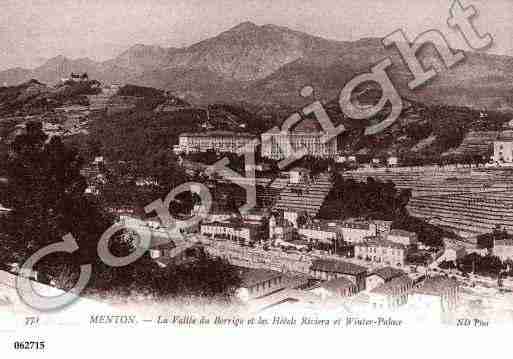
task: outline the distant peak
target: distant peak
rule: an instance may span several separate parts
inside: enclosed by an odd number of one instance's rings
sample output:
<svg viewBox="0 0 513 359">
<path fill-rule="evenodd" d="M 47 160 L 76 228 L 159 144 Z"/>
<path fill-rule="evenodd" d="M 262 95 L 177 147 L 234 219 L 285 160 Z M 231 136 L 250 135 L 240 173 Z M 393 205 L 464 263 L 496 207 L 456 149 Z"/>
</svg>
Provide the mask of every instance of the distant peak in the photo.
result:
<svg viewBox="0 0 513 359">
<path fill-rule="evenodd" d="M 129 48 L 129 50 L 136 50 L 153 49 L 159 49 L 162 47 L 155 45 L 150 45 L 138 43 Z"/>
<path fill-rule="evenodd" d="M 61 64 L 65 62 L 69 61 L 69 59 L 63 55 L 58 55 L 56 56 L 51 58 L 46 61 L 42 66 L 46 66 L 58 64 Z"/>
<path fill-rule="evenodd" d="M 277 29 L 287 29 L 287 28 L 283 26 L 279 26 L 274 24 L 267 24 L 263 25 L 264 28 Z"/>
<path fill-rule="evenodd" d="M 239 24 L 230 29 L 229 31 L 242 31 L 251 30 L 259 28 L 259 26 L 252 22 L 248 21 L 247 21 Z"/>
<path fill-rule="evenodd" d="M 27 88 L 25 87 L 40 86 L 45 86 L 45 84 L 41 82 L 36 79 L 31 79 L 25 82 L 20 85 L 21 86 Z"/>
<path fill-rule="evenodd" d="M 48 61 L 46 62 L 61 61 L 66 61 L 67 59 L 64 55 L 60 54 L 61 55 L 58 55 L 52 58 L 48 59 Z"/>
</svg>

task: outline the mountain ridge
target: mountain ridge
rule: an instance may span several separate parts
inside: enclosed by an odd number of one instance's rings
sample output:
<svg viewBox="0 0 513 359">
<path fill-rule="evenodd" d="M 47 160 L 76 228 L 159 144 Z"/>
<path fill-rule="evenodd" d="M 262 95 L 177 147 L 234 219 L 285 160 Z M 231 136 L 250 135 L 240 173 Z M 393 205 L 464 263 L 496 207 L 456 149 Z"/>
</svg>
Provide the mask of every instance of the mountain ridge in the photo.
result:
<svg viewBox="0 0 513 359">
<path fill-rule="evenodd" d="M 440 63 L 433 48 L 426 46 L 420 55 L 425 66 L 432 64 L 440 71 L 436 79 L 416 91 L 409 91 L 407 84 L 413 77 L 395 49 L 385 49 L 379 38 L 364 38 L 354 41 L 341 41 L 326 39 L 284 27 L 270 24 L 258 25 L 251 22 L 243 22 L 215 36 L 182 48 L 164 47 L 153 45 L 136 44 L 110 60 L 99 62 L 86 58 L 73 60 L 60 55 L 50 59 L 42 65 L 32 70 L 16 68 L 0 72 L 0 84 L 12 85 L 34 78 L 46 83 L 55 83 L 72 72 L 88 72 L 89 76 L 104 82 L 133 83 L 138 85 L 156 87 L 172 91 L 192 102 L 203 103 L 221 101 L 232 102 L 245 102 L 257 105 L 301 106 L 307 102 L 298 95 L 303 86 L 313 86 L 316 91 L 316 97 L 328 100 L 333 99 L 351 78 L 370 69 L 375 64 L 387 57 L 392 59 L 393 64 L 387 71 L 402 96 L 429 103 L 442 104 L 507 111 L 513 111 L 513 96 L 511 89 L 513 82 L 513 57 L 470 52 L 465 52 L 466 60 L 450 69 L 445 69 Z"/>
</svg>

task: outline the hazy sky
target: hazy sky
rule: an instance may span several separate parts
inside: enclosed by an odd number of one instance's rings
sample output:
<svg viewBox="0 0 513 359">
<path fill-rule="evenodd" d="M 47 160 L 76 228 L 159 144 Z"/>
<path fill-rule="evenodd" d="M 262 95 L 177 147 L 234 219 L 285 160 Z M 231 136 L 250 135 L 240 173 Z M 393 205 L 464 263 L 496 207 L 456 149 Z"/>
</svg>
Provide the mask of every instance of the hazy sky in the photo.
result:
<svg viewBox="0 0 513 359">
<path fill-rule="evenodd" d="M 271 23 L 329 38 L 341 40 L 355 40 L 362 37 L 383 37 L 401 27 L 413 38 L 421 32 L 436 27 L 447 35 L 454 46 L 467 49 L 460 39 L 446 24 L 452 0 L 190 0 L 0 0 L 0 69 L 17 66 L 32 67 L 40 64 L 46 59 L 61 54 L 71 58 L 88 57 L 97 60 L 104 60 L 115 56 L 132 45 L 139 43 L 181 47 L 217 34 L 243 21 L 251 21 L 259 25 Z M 474 5 L 480 13 L 475 23 L 480 32 L 491 32 L 496 44 L 488 52 L 513 55 L 513 0 L 461 0 L 464 5 Z"/>
</svg>

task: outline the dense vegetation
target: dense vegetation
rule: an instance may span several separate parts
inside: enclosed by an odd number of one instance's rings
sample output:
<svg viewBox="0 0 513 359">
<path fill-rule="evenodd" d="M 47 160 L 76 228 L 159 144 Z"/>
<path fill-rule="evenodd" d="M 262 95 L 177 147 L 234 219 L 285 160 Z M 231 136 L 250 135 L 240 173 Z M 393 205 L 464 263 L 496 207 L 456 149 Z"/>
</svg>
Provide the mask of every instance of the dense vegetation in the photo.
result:
<svg viewBox="0 0 513 359">
<path fill-rule="evenodd" d="M 0 115 L 6 116 L 19 115 L 23 115 L 44 114 L 52 111 L 57 107 L 68 104 L 88 105 L 88 100 L 86 95 L 92 95 L 97 94 L 101 91 L 99 82 L 94 80 L 77 82 L 73 81 L 67 81 L 53 88 L 41 83 L 36 80 L 31 80 L 18 86 L 6 87 L 0 87 Z"/>
<path fill-rule="evenodd" d="M 56 281 L 59 286 L 66 288 L 74 283 L 81 264 L 93 264 L 93 277 L 88 286 L 88 293 L 98 293 L 106 290 L 110 293 L 127 293 L 132 290 L 142 290 L 156 295 L 171 296 L 181 294 L 228 296 L 237 284 L 238 273 L 224 261 L 204 256 L 188 267 L 162 270 L 146 255 L 133 264 L 120 268 L 110 268 L 100 261 L 97 252 L 98 241 L 105 230 L 113 224 L 115 219 L 103 210 L 105 203 L 100 203 L 85 194 L 86 182 L 80 173 L 82 161 L 77 151 L 64 145 L 57 136 L 47 141 L 39 123 L 28 123 L 26 133 L 17 136 L 12 144 L 7 169 L 7 189 L 1 191 L 0 203 L 13 210 L 2 219 L 2 235 L 0 239 L 3 250 L 1 263 L 14 262 L 22 263 L 36 251 L 50 244 L 62 241 L 62 236 L 70 232 L 79 244 L 79 250 L 71 254 L 54 253 L 48 256 L 38 263 L 37 269 L 45 276 Z M 135 250 L 135 237 L 129 232 L 121 232 L 112 237 L 110 248 L 115 255 L 124 256 Z M 153 165 L 155 171 L 169 182 L 177 179 L 165 159 L 161 166 Z"/>
<path fill-rule="evenodd" d="M 340 175 L 336 174 L 333 180 L 333 188 L 320 211 L 319 216 L 323 218 L 341 218 L 360 217 L 387 220 L 393 220 L 405 214 L 405 209 L 410 197 L 410 193 L 406 190 L 398 191 L 392 182 L 381 182 L 369 177 L 365 183 L 356 181 L 352 179 L 347 179 Z"/>
<path fill-rule="evenodd" d="M 506 264 L 501 262 L 500 258 L 490 255 L 482 256 L 475 253 L 471 253 L 460 259 L 455 262 L 451 261 L 447 261 L 440 263 L 439 267 L 442 269 L 457 269 L 466 274 L 474 273 L 480 275 L 494 278 L 498 277 L 500 273 L 502 274 L 503 270 L 507 268 Z"/>
<path fill-rule="evenodd" d="M 453 233 L 445 231 L 422 220 L 409 215 L 406 208 L 411 196 L 411 190 L 398 190 L 393 182 L 382 182 L 369 177 L 366 182 L 359 182 L 352 179 L 347 179 L 336 173 L 333 178 L 334 185 L 320 211 L 318 217 L 326 219 L 353 218 L 376 219 L 393 221 L 393 228 L 402 229 L 417 233 L 419 241 L 433 247 L 442 246 L 442 237 L 454 237 Z"/>
<path fill-rule="evenodd" d="M 441 155 L 447 151 L 458 147 L 469 131 L 497 131 L 503 129 L 503 125 L 511 120 L 511 115 L 495 111 L 486 111 L 486 114 L 472 108 L 443 105 L 428 105 L 407 99 L 403 99 L 404 108 L 398 120 L 391 126 L 384 131 L 373 136 L 363 136 L 363 128 L 371 123 L 378 123 L 388 116 L 389 111 L 386 107 L 372 118 L 368 120 L 354 120 L 345 118 L 341 112 L 337 102 L 332 101 L 325 105 L 331 119 L 335 122 L 342 122 L 347 130 L 339 138 L 339 148 L 350 154 L 366 155 L 374 157 L 384 157 L 390 154 L 394 154 L 400 157 L 402 163 L 416 165 L 442 163 Z M 467 158 L 448 158 L 444 161 L 470 160 Z M 423 146 L 417 146 L 423 141 L 427 142 Z"/>
<path fill-rule="evenodd" d="M 489 249 L 493 248 L 495 240 L 499 240 L 510 239 L 513 237 L 504 229 L 502 229 L 498 226 L 490 233 L 482 234 L 477 237 L 477 247 L 483 249 Z"/>
</svg>

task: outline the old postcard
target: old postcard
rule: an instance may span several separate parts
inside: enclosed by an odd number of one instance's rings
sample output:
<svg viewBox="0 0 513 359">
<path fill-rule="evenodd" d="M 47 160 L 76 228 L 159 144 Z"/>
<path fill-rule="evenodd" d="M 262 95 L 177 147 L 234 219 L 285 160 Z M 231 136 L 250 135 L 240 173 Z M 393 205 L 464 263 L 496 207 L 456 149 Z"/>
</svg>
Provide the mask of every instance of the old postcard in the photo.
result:
<svg viewBox="0 0 513 359">
<path fill-rule="evenodd" d="M 200 357 L 218 348 L 227 356 L 259 356 L 275 349 L 291 355 L 419 356 L 443 349 L 446 356 L 479 355 L 487 332 L 507 346 L 506 334 L 513 328 L 513 0 L 102 0 L 1 0 L 0 25 L 0 354 L 61 357 L 74 353 L 97 355 L 173 354 Z M 464 348 L 451 346 L 454 340 L 462 341 Z"/>
</svg>

